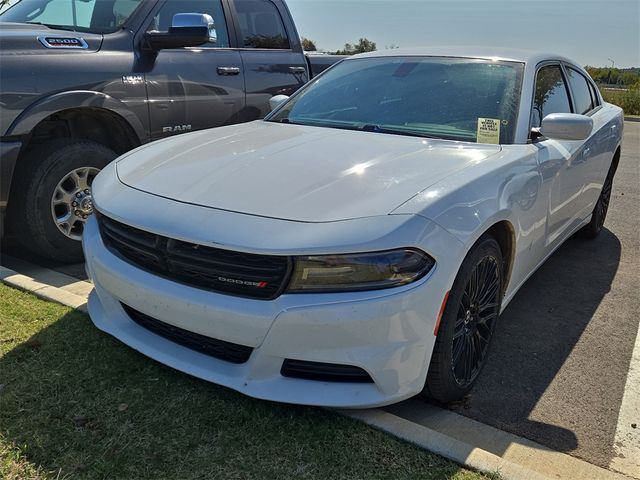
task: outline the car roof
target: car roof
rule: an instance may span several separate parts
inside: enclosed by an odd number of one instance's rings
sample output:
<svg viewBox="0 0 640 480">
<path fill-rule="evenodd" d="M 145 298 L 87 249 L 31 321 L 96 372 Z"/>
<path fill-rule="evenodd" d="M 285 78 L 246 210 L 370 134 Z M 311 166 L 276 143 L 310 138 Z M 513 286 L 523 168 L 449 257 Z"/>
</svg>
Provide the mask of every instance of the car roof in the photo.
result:
<svg viewBox="0 0 640 480">
<path fill-rule="evenodd" d="M 368 58 L 402 56 L 423 56 L 440 57 L 471 58 L 526 63 L 534 65 L 544 61 L 553 60 L 558 60 L 577 65 L 579 64 L 563 56 L 554 53 L 499 47 L 457 46 L 444 46 L 440 47 L 428 47 L 406 48 L 385 50 L 355 55 L 351 58 Z"/>
</svg>

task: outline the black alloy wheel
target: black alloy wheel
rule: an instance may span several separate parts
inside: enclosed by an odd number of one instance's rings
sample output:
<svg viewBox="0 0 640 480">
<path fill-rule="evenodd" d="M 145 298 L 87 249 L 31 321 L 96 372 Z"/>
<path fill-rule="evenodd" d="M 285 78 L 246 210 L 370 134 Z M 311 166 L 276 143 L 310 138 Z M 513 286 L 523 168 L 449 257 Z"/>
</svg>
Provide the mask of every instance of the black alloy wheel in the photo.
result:
<svg viewBox="0 0 640 480">
<path fill-rule="evenodd" d="M 465 388 L 475 380 L 483 364 L 487 354 L 494 326 L 499 314 L 500 298 L 500 276 L 498 259 L 492 256 L 486 256 L 473 270 L 458 305 L 457 319 L 452 342 L 452 368 L 455 379 L 460 387 Z"/>
<path fill-rule="evenodd" d="M 582 236 L 591 239 L 595 239 L 602 231 L 607 216 L 612 194 L 613 184 L 613 180 L 615 173 L 615 169 L 613 165 L 605 180 L 599 197 L 595 207 L 590 221 L 581 231 Z"/>
<path fill-rule="evenodd" d="M 462 399 L 472 388 L 486 363 L 494 330 L 501 310 L 503 291 L 503 259 L 500 247 L 496 240 L 490 235 L 484 235 L 475 244 L 464 259 L 448 297 L 440 323 L 423 394 L 440 402 L 446 403 Z"/>
</svg>

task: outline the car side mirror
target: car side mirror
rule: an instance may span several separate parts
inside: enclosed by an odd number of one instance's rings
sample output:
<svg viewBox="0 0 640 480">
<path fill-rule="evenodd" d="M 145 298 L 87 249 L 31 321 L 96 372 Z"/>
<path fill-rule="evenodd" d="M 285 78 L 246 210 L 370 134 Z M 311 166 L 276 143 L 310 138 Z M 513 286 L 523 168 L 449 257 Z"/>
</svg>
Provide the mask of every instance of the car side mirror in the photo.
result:
<svg viewBox="0 0 640 480">
<path fill-rule="evenodd" d="M 578 141 L 587 139 L 591 134 L 593 130 L 593 118 L 583 115 L 567 113 L 554 113 L 543 118 L 539 133 L 543 136 L 550 139 L 563 140 Z"/>
<path fill-rule="evenodd" d="M 272 111 L 279 107 L 282 104 L 287 101 L 290 97 L 286 95 L 279 95 L 272 97 L 269 101 L 270 107 Z"/>
<path fill-rule="evenodd" d="M 171 28 L 167 32 L 151 31 L 145 35 L 145 39 L 148 46 L 151 50 L 156 50 L 199 46 L 205 43 L 218 41 L 213 19 L 209 14 L 188 13 L 180 13 L 173 16 Z"/>
</svg>

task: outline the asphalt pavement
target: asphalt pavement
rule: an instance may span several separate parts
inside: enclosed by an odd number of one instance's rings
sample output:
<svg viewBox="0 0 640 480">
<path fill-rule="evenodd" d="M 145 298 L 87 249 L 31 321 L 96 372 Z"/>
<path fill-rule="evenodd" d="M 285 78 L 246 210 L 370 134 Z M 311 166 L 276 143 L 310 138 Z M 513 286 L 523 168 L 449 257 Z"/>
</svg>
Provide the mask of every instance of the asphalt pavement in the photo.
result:
<svg viewBox="0 0 640 480">
<path fill-rule="evenodd" d="M 615 181 L 613 195 L 605 229 L 598 239 L 590 241 L 576 236 L 565 243 L 534 275 L 520 291 L 503 314 L 497 328 L 488 363 L 476 386 L 464 403 L 446 407 L 460 414 L 607 468 L 619 461 L 629 461 L 625 454 L 640 452 L 640 430 L 636 398 L 631 398 L 633 405 L 629 408 L 629 383 L 638 383 L 628 374 L 633 354 L 640 355 L 636 341 L 640 319 L 640 123 L 626 122 L 622 157 Z M 82 279 L 86 278 L 83 265 L 59 265 L 26 253 L 14 238 L 2 242 L 0 263 L 11 269 L 16 257 Z M 421 401 L 414 399 L 386 409 L 397 415 L 419 423 Z M 627 425 L 630 417 L 637 428 Z"/>
</svg>

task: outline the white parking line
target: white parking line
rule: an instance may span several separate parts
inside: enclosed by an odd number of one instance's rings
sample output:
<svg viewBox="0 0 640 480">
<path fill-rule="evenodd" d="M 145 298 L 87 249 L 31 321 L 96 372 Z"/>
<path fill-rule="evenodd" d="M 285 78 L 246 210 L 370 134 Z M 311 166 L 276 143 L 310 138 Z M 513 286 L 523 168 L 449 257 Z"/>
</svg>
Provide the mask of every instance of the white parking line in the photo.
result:
<svg viewBox="0 0 640 480">
<path fill-rule="evenodd" d="M 640 478 L 640 326 L 630 362 L 624 393 L 619 413 L 617 426 L 614 441 L 614 450 L 617 456 L 610 463 L 611 469 L 636 478 Z"/>
</svg>

